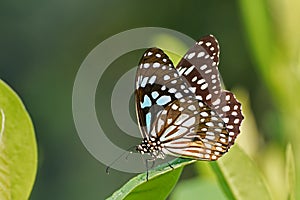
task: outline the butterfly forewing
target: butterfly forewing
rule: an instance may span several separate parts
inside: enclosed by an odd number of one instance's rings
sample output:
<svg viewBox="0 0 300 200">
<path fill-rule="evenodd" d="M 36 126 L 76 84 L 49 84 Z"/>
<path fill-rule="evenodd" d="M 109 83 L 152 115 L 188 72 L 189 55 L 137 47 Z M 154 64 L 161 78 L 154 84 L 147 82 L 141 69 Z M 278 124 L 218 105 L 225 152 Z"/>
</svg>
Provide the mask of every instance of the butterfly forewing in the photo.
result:
<svg viewBox="0 0 300 200">
<path fill-rule="evenodd" d="M 172 63 L 166 54 L 161 50 L 157 48 L 149 48 L 144 54 L 139 64 L 136 77 L 136 105 L 140 128 L 141 127 L 144 138 L 148 138 L 149 136 L 158 137 L 158 132 L 152 129 L 155 121 L 160 113 L 172 102 L 183 97 L 194 95 L 188 90 L 188 86 L 178 74 Z"/>
<path fill-rule="evenodd" d="M 220 97 L 221 87 L 218 70 L 219 56 L 219 45 L 216 39 L 211 35 L 205 37 L 200 40 L 189 50 L 178 64 L 176 68 L 181 76 L 185 77 L 190 86 L 190 89 L 196 94 L 196 98 L 201 100 L 209 106 L 216 100 Z"/>
</svg>

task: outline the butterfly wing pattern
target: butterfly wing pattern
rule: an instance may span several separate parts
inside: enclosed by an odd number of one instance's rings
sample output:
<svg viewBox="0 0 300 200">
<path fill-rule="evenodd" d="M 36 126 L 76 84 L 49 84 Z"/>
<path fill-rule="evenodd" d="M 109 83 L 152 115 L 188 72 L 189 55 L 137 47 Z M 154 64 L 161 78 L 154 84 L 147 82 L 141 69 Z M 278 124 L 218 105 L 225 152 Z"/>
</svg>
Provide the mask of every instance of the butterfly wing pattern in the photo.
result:
<svg viewBox="0 0 300 200">
<path fill-rule="evenodd" d="M 217 40 L 213 35 L 209 35 L 204 37 L 200 40 L 186 53 L 182 59 L 178 64 L 176 68 L 178 69 L 180 75 L 184 76 L 189 84 L 191 90 L 195 92 L 196 98 L 203 101 L 205 103 L 212 109 L 216 111 L 225 123 L 229 136 L 229 141 L 228 150 L 234 143 L 235 139 L 240 132 L 239 128 L 241 123 L 244 118 L 241 111 L 241 104 L 238 102 L 233 93 L 221 89 L 221 85 L 219 77 L 218 69 L 220 48 Z"/>
<path fill-rule="evenodd" d="M 243 117 L 241 113 L 241 106 L 232 93 L 222 90 L 219 79 L 217 66 L 219 61 L 219 47 L 217 42 L 213 36 L 207 36 L 198 42 L 191 48 L 180 62 L 176 69 L 171 61 L 163 51 L 157 48 L 150 48 L 144 54 L 137 69 L 135 97 L 137 116 L 140 130 L 144 139 L 137 147 L 137 152 L 150 154 L 154 159 L 159 158 L 163 158 L 167 155 L 172 155 L 178 157 L 185 157 L 200 160 L 216 160 L 226 152 L 233 143 L 239 131 L 239 127 Z M 209 41 L 212 45 L 207 45 Z"/>
</svg>

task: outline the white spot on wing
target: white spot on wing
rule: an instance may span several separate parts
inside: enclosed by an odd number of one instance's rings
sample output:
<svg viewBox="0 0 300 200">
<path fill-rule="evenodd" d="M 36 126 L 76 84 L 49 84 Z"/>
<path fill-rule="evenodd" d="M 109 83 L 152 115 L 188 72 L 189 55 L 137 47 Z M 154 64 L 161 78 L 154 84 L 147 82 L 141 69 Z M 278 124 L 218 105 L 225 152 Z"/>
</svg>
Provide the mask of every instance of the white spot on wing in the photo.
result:
<svg viewBox="0 0 300 200">
<path fill-rule="evenodd" d="M 152 76 L 149 80 L 148 82 L 151 84 L 153 84 L 155 82 L 156 78 L 156 76 Z"/>
<path fill-rule="evenodd" d="M 225 123 L 227 124 L 229 122 L 229 118 L 222 118 Z"/>
<path fill-rule="evenodd" d="M 180 74 L 181 76 L 186 69 L 185 66 L 184 68 L 178 69 L 179 76 Z"/>
<path fill-rule="evenodd" d="M 197 81 L 197 85 L 198 83 L 199 85 L 207 81 L 204 80 L 206 79 L 201 79 Z"/>
<path fill-rule="evenodd" d="M 213 95 L 209 94 L 206 96 L 206 100 L 208 100 L 212 98 L 212 96 Z"/>
<path fill-rule="evenodd" d="M 203 90 L 207 89 L 208 88 L 208 84 L 206 83 L 202 85 L 201 85 L 200 89 Z"/>
<path fill-rule="evenodd" d="M 189 110 L 194 111 L 196 110 L 196 107 L 192 104 L 193 105 L 189 105 L 188 108 Z"/>
<path fill-rule="evenodd" d="M 230 109 L 231 108 L 227 105 L 223 107 L 222 108 L 223 113 L 224 112 L 228 112 Z"/>
<path fill-rule="evenodd" d="M 157 68 L 160 67 L 160 63 L 156 62 L 153 64 L 153 68 Z"/>
<path fill-rule="evenodd" d="M 196 87 L 189 87 L 189 90 L 194 93 L 196 92 Z"/>
<path fill-rule="evenodd" d="M 212 71 L 212 69 L 209 69 L 205 71 L 205 74 L 211 73 Z"/>
<path fill-rule="evenodd" d="M 179 92 L 178 91 L 175 95 L 176 98 L 179 99 L 183 97 L 181 93 Z"/>
<path fill-rule="evenodd" d="M 189 67 L 184 73 L 186 75 L 187 75 L 193 70 L 195 66 L 193 65 Z"/>
<path fill-rule="evenodd" d="M 178 108 L 179 107 L 175 104 L 173 104 L 172 107 L 173 110 L 177 110 Z"/>
<path fill-rule="evenodd" d="M 207 47 L 211 46 L 211 42 L 206 42 L 206 46 L 209 46 Z"/>
<path fill-rule="evenodd" d="M 145 87 L 147 83 L 149 77 L 144 77 L 141 84 L 141 87 Z"/>
<path fill-rule="evenodd" d="M 202 51 L 198 53 L 197 57 L 200 58 L 198 57 L 202 57 L 206 54 Z"/>
<path fill-rule="evenodd" d="M 145 68 L 149 68 L 150 64 L 148 63 L 144 63 L 143 67 Z"/>
<path fill-rule="evenodd" d="M 189 127 L 195 124 L 195 117 L 192 117 L 186 121 L 182 124 L 182 126 Z"/>
<path fill-rule="evenodd" d="M 213 127 L 215 125 L 211 122 L 206 122 L 206 125 L 210 127 Z"/>
<path fill-rule="evenodd" d="M 174 88 L 170 88 L 169 91 L 171 93 L 175 93 L 177 90 Z"/>
<path fill-rule="evenodd" d="M 168 75 L 166 75 L 163 77 L 165 81 L 170 79 L 170 76 Z"/>
<path fill-rule="evenodd" d="M 191 81 L 194 82 L 197 80 L 197 76 L 194 76 Z"/>
<path fill-rule="evenodd" d="M 206 112 L 200 112 L 200 115 L 203 117 L 208 117 L 208 113 Z"/>
<path fill-rule="evenodd" d="M 207 67 L 207 65 L 205 64 L 201 66 L 200 69 L 201 70 L 205 70 Z"/>
<path fill-rule="evenodd" d="M 195 56 L 195 52 L 191 53 L 186 57 L 189 59 L 193 58 Z"/>
</svg>

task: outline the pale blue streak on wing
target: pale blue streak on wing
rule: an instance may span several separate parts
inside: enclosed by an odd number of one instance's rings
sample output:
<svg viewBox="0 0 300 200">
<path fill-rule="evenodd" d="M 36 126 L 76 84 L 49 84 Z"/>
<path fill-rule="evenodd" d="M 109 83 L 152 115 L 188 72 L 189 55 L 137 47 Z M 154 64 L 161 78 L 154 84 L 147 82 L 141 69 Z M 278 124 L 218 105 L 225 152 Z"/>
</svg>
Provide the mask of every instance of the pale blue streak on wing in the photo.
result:
<svg viewBox="0 0 300 200">
<path fill-rule="evenodd" d="M 156 91 L 155 91 L 151 93 L 152 96 L 155 100 L 159 95 L 160 94 Z"/>
<path fill-rule="evenodd" d="M 150 107 L 152 103 L 151 102 L 150 98 L 146 95 L 145 94 L 143 103 L 141 103 L 141 108 Z"/>
<path fill-rule="evenodd" d="M 151 113 L 150 112 L 146 114 L 146 122 L 147 132 L 149 133 L 150 132 L 151 118 Z"/>
<path fill-rule="evenodd" d="M 156 102 L 157 104 L 161 106 L 165 105 L 171 101 L 171 97 L 169 96 L 161 96 Z"/>
</svg>

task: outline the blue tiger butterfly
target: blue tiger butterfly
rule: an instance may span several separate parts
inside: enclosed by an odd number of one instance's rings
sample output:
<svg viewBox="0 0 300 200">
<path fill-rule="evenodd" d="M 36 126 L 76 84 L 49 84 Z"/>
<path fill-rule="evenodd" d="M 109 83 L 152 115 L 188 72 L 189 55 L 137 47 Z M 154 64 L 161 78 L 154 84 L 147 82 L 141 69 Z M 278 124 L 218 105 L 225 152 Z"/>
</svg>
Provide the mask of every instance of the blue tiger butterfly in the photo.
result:
<svg viewBox="0 0 300 200">
<path fill-rule="evenodd" d="M 244 118 L 241 111 L 241 105 L 232 93 L 221 88 L 218 69 L 219 59 L 219 43 L 213 35 L 208 35 L 199 40 L 184 56 L 175 68 L 172 62 L 162 50 L 157 48 L 151 48 L 146 51 L 141 59 L 136 75 L 135 96 L 136 109 L 139 126 L 143 139 L 140 145 L 135 148 L 142 154 L 149 154 L 154 160 L 158 158 L 164 159 L 166 155 L 189 158 L 199 160 L 206 160 L 211 161 L 216 160 L 226 153 L 233 144 L 237 136 L 240 132 L 239 128 Z"/>
</svg>

